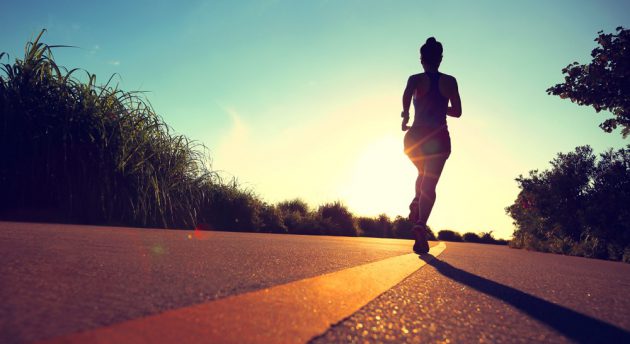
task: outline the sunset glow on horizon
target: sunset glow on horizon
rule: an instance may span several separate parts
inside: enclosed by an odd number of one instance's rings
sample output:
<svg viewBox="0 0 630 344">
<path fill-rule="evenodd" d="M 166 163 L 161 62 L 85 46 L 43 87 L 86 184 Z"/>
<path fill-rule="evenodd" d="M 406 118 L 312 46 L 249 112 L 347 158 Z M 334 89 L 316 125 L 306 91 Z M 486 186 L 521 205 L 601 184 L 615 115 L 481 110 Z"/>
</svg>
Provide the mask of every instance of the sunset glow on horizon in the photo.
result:
<svg viewBox="0 0 630 344">
<path fill-rule="evenodd" d="M 406 215 L 414 193 L 415 169 L 404 154 L 400 127 L 401 95 L 409 75 L 422 72 L 417 49 L 431 35 L 444 44 L 444 59 L 439 71 L 457 77 L 463 108 L 463 117 L 447 119 L 453 148 L 437 188 L 437 202 L 428 223 L 435 231 L 445 229 L 479 232 L 492 230 L 497 238 L 509 238 L 514 227 L 503 209 L 515 200 L 518 190 L 514 177 L 534 169 L 545 169 L 557 153 L 573 150 L 576 146 L 590 144 L 596 152 L 629 144 L 617 133 L 607 134 L 597 127 L 604 118 L 593 110 L 546 94 L 545 89 L 562 81 L 561 69 L 573 61 L 588 62 L 598 30 L 612 32 L 616 26 L 629 26 L 629 3 L 622 1 L 580 2 L 499 2 L 343 1 L 258 1 L 246 2 L 191 1 L 184 4 L 146 1 L 99 4 L 73 3 L 68 7 L 43 1 L 36 5 L 41 9 L 31 16 L 16 15 L 34 4 L 13 1 L 0 16 L 6 30 L 0 30 L 0 50 L 21 58 L 25 42 L 46 26 L 45 43 L 80 47 L 54 50 L 57 62 L 69 69 L 77 67 L 96 73 L 101 84 L 116 72 L 121 89 L 149 91 L 146 95 L 156 110 L 175 131 L 208 146 L 213 169 L 234 178 L 270 203 L 299 197 L 315 208 L 324 202 L 343 201 L 355 215 Z M 88 8 L 93 17 L 81 16 Z"/>
</svg>

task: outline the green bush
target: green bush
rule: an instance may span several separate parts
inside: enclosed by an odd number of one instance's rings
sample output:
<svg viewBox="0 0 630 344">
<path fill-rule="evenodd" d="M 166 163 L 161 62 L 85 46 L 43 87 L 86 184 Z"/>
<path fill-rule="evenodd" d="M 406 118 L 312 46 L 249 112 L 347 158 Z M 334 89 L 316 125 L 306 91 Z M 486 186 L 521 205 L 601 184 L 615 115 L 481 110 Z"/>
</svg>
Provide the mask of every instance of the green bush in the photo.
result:
<svg viewBox="0 0 630 344">
<path fill-rule="evenodd" d="M 357 225 L 361 235 L 364 236 L 387 238 L 394 237 L 394 225 L 386 214 L 382 214 L 375 218 L 365 217 L 359 217 L 357 220 Z"/>
<path fill-rule="evenodd" d="M 573 152 L 559 154 L 551 162 L 551 168 L 542 172 L 537 170 L 531 171 L 527 177 L 519 176 L 516 180 L 521 189 L 514 204 L 506 208 L 506 212 L 513 218 L 516 226 L 511 247 L 605 259 L 623 260 L 623 248 L 630 246 L 630 200 L 630 146 L 615 151 L 610 149 L 596 157 L 590 146 L 577 147 Z"/>
<path fill-rule="evenodd" d="M 455 232 L 451 230 L 442 230 L 438 232 L 437 240 L 443 241 L 462 242 L 463 240 L 461 235 L 457 232 Z"/>
<path fill-rule="evenodd" d="M 306 202 L 298 198 L 298 199 L 289 200 L 283 201 L 278 203 L 277 206 L 280 211 L 284 213 L 297 212 L 302 216 L 306 216 L 310 211 L 309 207 Z"/>
<path fill-rule="evenodd" d="M 330 223 L 323 220 L 317 213 L 313 212 L 306 213 L 305 215 L 297 211 L 293 211 L 283 214 L 284 223 L 289 233 L 294 234 L 320 235 L 330 235 L 331 228 L 326 227 Z"/>
<path fill-rule="evenodd" d="M 326 224 L 327 232 L 324 234 L 334 235 L 357 236 L 358 232 L 352 214 L 341 202 L 337 201 L 332 203 L 327 203 L 319 207 L 318 214 L 322 221 Z"/>
<path fill-rule="evenodd" d="M 260 232 L 271 233 L 288 233 L 288 230 L 284 222 L 283 218 L 282 213 L 277 206 L 272 205 L 265 203 L 261 205 L 259 216 L 261 223 Z"/>
<path fill-rule="evenodd" d="M 394 237 L 404 239 L 415 239 L 414 235 L 413 230 L 414 223 L 409 220 L 407 217 L 397 216 L 394 220 L 392 225 L 393 229 Z"/>
<path fill-rule="evenodd" d="M 462 235 L 462 237 L 463 241 L 467 242 L 476 243 L 480 243 L 481 241 L 481 239 L 479 235 L 475 233 L 469 232 L 468 232 Z"/>
<path fill-rule="evenodd" d="M 503 245 L 507 245 L 509 241 L 502 239 L 497 239 L 492 235 L 492 231 L 488 231 L 490 232 L 482 232 L 480 236 L 479 237 L 479 242 L 481 243 L 490 244 Z M 464 241 L 468 241 L 466 240 L 464 239 Z"/>
</svg>

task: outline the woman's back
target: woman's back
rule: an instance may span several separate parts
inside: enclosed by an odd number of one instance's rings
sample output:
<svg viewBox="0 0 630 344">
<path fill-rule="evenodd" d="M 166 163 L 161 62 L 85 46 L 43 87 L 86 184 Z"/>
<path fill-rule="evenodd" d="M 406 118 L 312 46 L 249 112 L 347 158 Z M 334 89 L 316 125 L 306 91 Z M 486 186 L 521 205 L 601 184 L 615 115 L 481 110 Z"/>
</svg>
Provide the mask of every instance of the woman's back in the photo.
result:
<svg viewBox="0 0 630 344">
<path fill-rule="evenodd" d="M 414 121 L 412 127 L 429 127 L 433 128 L 446 126 L 446 118 L 449 99 L 448 95 L 443 94 L 448 91 L 445 79 L 448 77 L 438 72 L 432 73 L 427 72 L 417 75 L 417 85 L 414 94 L 413 102 L 415 111 Z"/>
</svg>

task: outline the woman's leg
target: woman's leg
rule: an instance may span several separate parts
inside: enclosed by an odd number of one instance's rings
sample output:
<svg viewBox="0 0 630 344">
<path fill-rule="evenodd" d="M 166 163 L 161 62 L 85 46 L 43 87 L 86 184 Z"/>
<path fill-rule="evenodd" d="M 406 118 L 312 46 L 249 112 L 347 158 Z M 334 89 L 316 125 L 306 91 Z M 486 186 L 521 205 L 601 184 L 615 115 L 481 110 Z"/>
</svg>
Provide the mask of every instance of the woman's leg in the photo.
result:
<svg viewBox="0 0 630 344">
<path fill-rule="evenodd" d="M 419 200 L 419 218 L 418 222 L 423 225 L 426 225 L 436 199 L 436 187 L 448 156 L 448 154 L 425 158 L 418 166 L 419 174 L 416 183 L 416 193 Z M 419 171 L 422 167 L 422 172 Z"/>
<path fill-rule="evenodd" d="M 410 213 L 408 219 L 414 223 L 418 222 L 419 216 L 419 201 L 421 193 L 421 188 L 424 171 L 422 151 L 421 151 L 420 147 L 423 141 L 421 138 L 422 134 L 418 128 L 412 128 L 404 135 L 404 151 L 416 168 L 418 173 L 415 184 L 415 196 L 409 206 Z"/>
<path fill-rule="evenodd" d="M 422 187 L 424 176 L 424 164 L 421 163 L 415 166 L 418 168 L 418 175 L 415 184 L 415 200 L 418 201 L 421 199 L 422 191 Z"/>
<path fill-rule="evenodd" d="M 416 167 L 418 172 L 415 185 L 415 197 L 410 206 L 410 214 L 409 219 L 421 225 L 425 226 L 433 207 L 436 196 L 435 190 L 446 161 L 450 155 L 450 138 L 447 131 L 439 129 L 428 132 L 413 128 L 405 134 L 404 140 L 405 152 Z"/>
<path fill-rule="evenodd" d="M 411 160 L 417 168 L 418 174 L 415 183 L 415 196 L 411 203 L 409 207 L 410 209 L 410 214 L 409 219 L 414 223 L 418 222 L 420 216 L 419 207 L 419 203 L 421 198 L 422 190 L 422 184 L 424 176 L 424 166 L 422 158 L 418 157 Z"/>
</svg>

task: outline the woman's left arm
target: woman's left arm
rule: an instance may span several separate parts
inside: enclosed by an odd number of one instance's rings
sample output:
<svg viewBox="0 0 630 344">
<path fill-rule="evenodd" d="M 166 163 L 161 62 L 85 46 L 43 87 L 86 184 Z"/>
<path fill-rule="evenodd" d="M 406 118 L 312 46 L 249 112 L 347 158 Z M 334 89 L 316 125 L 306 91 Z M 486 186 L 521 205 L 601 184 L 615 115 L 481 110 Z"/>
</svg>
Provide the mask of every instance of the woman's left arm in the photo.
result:
<svg viewBox="0 0 630 344">
<path fill-rule="evenodd" d="M 404 131 L 408 129 L 407 124 L 409 120 L 409 111 L 411 100 L 416 88 L 416 75 L 409 76 L 409 78 L 405 89 L 403 93 L 402 101 L 403 105 L 403 110 L 401 114 L 402 119 L 402 130 Z"/>
</svg>

